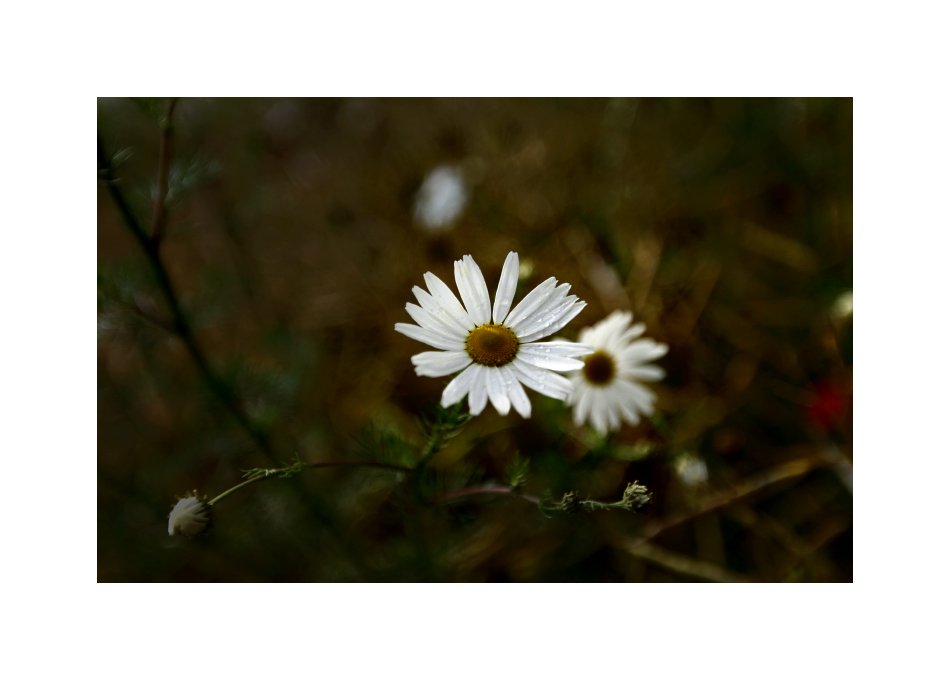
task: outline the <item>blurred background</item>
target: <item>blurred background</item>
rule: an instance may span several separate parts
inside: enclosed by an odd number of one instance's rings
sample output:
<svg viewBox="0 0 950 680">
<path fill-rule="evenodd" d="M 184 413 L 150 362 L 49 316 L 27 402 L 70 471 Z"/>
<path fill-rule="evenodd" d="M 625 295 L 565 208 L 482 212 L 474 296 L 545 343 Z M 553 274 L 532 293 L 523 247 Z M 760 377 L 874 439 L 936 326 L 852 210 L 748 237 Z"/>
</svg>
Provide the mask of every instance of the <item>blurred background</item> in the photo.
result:
<svg viewBox="0 0 950 680">
<path fill-rule="evenodd" d="M 110 581 L 852 581 L 852 99 L 767 99 L 181 99 L 175 103 L 161 260 L 210 369 L 234 400 L 228 410 L 181 340 L 149 260 L 125 224 L 104 180 L 98 186 L 98 579 Z M 431 507 L 416 501 L 397 472 L 360 468 L 309 469 L 294 480 L 271 480 L 237 492 L 217 507 L 214 531 L 193 540 L 167 536 L 167 515 L 177 497 L 193 489 L 212 497 L 241 481 L 241 470 L 275 465 L 233 413 L 235 407 L 281 461 L 358 460 L 368 436 L 421 444 L 417 417 L 432 413 L 447 379 L 417 378 L 409 357 L 428 348 L 393 331 L 428 270 L 454 287 L 453 261 L 471 253 L 493 292 L 510 249 L 522 257 L 518 297 L 553 275 L 589 305 L 559 336 L 571 339 L 615 309 L 631 310 L 653 339 L 668 343 L 656 417 L 606 438 L 572 424 L 567 406 L 531 391 L 531 419 L 484 410 L 432 460 L 445 489 L 499 479 L 516 452 L 531 462 L 527 493 L 578 491 L 583 498 L 617 500 L 628 482 L 638 480 L 653 492 L 653 503 L 639 514 L 617 511 L 545 517 L 531 504 L 514 497 L 475 496 Z M 159 191 L 160 128 L 169 100 L 98 99 L 98 135 L 133 214 L 148 226 Z"/>
</svg>

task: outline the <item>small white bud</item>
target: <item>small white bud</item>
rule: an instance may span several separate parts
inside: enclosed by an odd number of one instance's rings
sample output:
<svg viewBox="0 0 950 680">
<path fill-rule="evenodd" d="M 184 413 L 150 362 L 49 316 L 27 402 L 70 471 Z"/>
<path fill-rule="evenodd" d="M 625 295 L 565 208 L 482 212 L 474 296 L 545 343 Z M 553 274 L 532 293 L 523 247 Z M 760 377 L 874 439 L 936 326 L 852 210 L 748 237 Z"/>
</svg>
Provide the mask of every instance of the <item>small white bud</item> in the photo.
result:
<svg viewBox="0 0 950 680">
<path fill-rule="evenodd" d="M 212 518 L 212 508 L 193 494 L 179 500 L 169 515 L 168 531 L 170 536 L 180 534 L 190 538 L 209 530 Z"/>
<path fill-rule="evenodd" d="M 425 179 L 416 197 L 415 208 L 415 221 L 425 230 L 435 232 L 450 229 L 461 214 L 468 200 L 468 191 L 461 173 L 457 167 L 442 165 L 430 172 Z"/>
<path fill-rule="evenodd" d="M 831 311 L 832 316 L 841 320 L 845 319 L 853 314 L 853 291 L 849 290 L 841 294 L 835 301 L 832 306 Z"/>
<path fill-rule="evenodd" d="M 708 470 L 705 462 L 700 458 L 691 454 L 687 453 L 677 458 L 674 464 L 674 468 L 682 482 L 688 486 L 694 487 L 704 483 L 708 480 Z"/>
</svg>

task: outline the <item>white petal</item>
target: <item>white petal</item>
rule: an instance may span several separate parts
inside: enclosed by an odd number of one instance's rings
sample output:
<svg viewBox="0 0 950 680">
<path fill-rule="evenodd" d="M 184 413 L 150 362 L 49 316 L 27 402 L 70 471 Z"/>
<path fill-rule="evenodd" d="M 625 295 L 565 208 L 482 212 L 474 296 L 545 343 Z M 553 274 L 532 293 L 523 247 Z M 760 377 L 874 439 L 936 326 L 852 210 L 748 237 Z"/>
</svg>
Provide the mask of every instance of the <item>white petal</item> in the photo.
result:
<svg viewBox="0 0 950 680">
<path fill-rule="evenodd" d="M 508 315 L 516 290 L 519 272 L 519 262 L 518 253 L 510 252 L 505 261 L 494 301 L 493 314 L 493 320 L 495 324 L 501 324 Z"/>
<path fill-rule="evenodd" d="M 439 303 L 431 294 L 415 285 L 412 290 L 423 309 L 455 332 L 467 336 L 468 330 L 462 322 L 461 322 Z"/>
<path fill-rule="evenodd" d="M 595 351 L 593 347 L 579 343 L 571 342 L 570 341 L 552 341 L 540 343 L 528 343 L 520 345 L 519 352 L 526 351 L 531 351 L 537 354 L 539 352 L 550 355 L 566 357 L 577 357 L 589 355 Z"/>
<path fill-rule="evenodd" d="M 632 314 L 628 312 L 615 311 L 593 326 L 590 330 L 590 335 L 585 341 L 599 348 L 606 347 L 611 340 L 619 335 L 632 318 Z"/>
<path fill-rule="evenodd" d="M 602 434 L 606 434 L 608 432 L 606 400 L 603 389 L 592 390 L 592 399 L 590 421 L 594 428 Z"/>
<path fill-rule="evenodd" d="M 547 369 L 557 371 L 570 371 L 579 370 L 584 367 L 584 362 L 577 359 L 549 354 L 540 349 L 533 348 L 530 346 L 523 346 L 519 348 L 518 358 L 523 361 L 543 369 Z"/>
<path fill-rule="evenodd" d="M 580 426 L 588 420 L 593 399 L 593 393 L 594 389 L 585 385 L 577 388 L 575 395 L 574 401 L 575 401 L 573 414 L 575 426 Z"/>
<path fill-rule="evenodd" d="M 604 339 L 604 347 L 613 354 L 620 354 L 623 350 L 627 348 L 632 340 L 642 334 L 645 329 L 645 324 L 639 323 L 629 328 L 627 326 L 632 318 L 632 313 L 629 317 L 625 317 L 622 324 L 617 324 L 611 329 L 609 334 Z"/>
<path fill-rule="evenodd" d="M 510 409 L 510 402 L 503 372 L 495 368 L 487 368 L 487 377 L 488 397 L 499 414 L 503 416 L 508 414 Z"/>
<path fill-rule="evenodd" d="M 442 335 L 451 340 L 464 340 L 467 336 L 456 326 L 450 325 L 418 306 L 411 303 L 407 303 L 406 310 L 417 324 L 424 329 L 432 331 Z"/>
<path fill-rule="evenodd" d="M 610 394 L 605 394 L 605 402 L 607 409 L 609 428 L 614 431 L 619 430 L 621 426 L 620 408 L 619 403 L 615 400 L 610 398 Z"/>
<path fill-rule="evenodd" d="M 531 413 L 531 403 L 515 373 L 507 365 L 499 368 L 503 372 L 508 388 L 508 395 L 512 405 L 521 416 L 526 419 L 530 417 Z"/>
<path fill-rule="evenodd" d="M 533 390 L 556 399 L 566 400 L 573 392 L 574 388 L 572 383 L 564 377 L 557 374 L 531 365 L 517 358 L 509 366 L 520 382 Z"/>
<path fill-rule="evenodd" d="M 527 336 L 550 327 L 567 311 L 572 307 L 577 300 L 576 296 L 562 296 L 558 293 L 562 287 L 558 287 L 543 306 L 534 313 L 531 318 L 523 321 L 513 330 L 521 337 Z M 552 300 L 556 297 L 560 298 L 552 304 Z"/>
<path fill-rule="evenodd" d="M 466 351 L 456 351 L 434 352 L 429 351 L 415 355 L 410 359 L 416 367 L 416 374 L 420 376 L 435 377 L 445 376 L 463 369 L 473 361 Z"/>
<path fill-rule="evenodd" d="M 458 322 L 464 331 L 469 331 L 475 327 L 475 325 L 471 318 L 448 286 L 444 282 L 431 272 L 427 272 L 424 277 L 427 286 L 435 301 L 449 314 L 451 318 Z"/>
<path fill-rule="evenodd" d="M 416 297 L 423 309 L 434 315 L 439 308 L 438 303 L 437 303 L 430 293 L 417 286 L 413 286 L 412 291 Z"/>
<path fill-rule="evenodd" d="M 488 368 L 477 364 L 474 369 L 476 374 L 469 392 L 469 412 L 473 415 L 479 415 L 484 409 L 487 403 L 488 398 L 487 379 Z"/>
<path fill-rule="evenodd" d="M 577 404 L 580 397 L 580 393 L 579 388 L 586 386 L 587 384 L 582 377 L 582 372 L 576 371 L 566 376 L 572 384 L 574 389 L 570 397 L 567 402 L 570 405 Z"/>
<path fill-rule="evenodd" d="M 633 426 L 639 425 L 640 420 L 639 413 L 637 409 L 636 402 L 629 398 L 629 395 L 626 395 L 622 386 L 626 381 L 617 381 L 612 385 L 616 400 L 626 421 Z"/>
<path fill-rule="evenodd" d="M 622 394 L 621 398 L 627 400 L 636 406 L 638 412 L 648 416 L 654 412 L 653 404 L 656 398 L 655 394 L 636 383 L 620 379 L 614 382 L 618 390 Z"/>
<path fill-rule="evenodd" d="M 476 326 L 487 324 L 491 321 L 491 302 L 486 284 L 481 270 L 470 255 L 465 255 L 462 260 L 455 262 L 455 276 L 457 285 L 466 309 Z"/>
<path fill-rule="evenodd" d="M 622 368 L 620 372 L 621 376 L 647 381 L 655 381 L 662 380 L 665 376 L 665 371 L 660 367 L 651 364 L 647 365 L 642 365 L 630 368 Z"/>
<path fill-rule="evenodd" d="M 559 309 L 565 304 L 567 299 L 576 299 L 576 295 L 568 298 L 567 293 L 570 288 L 570 284 L 565 283 L 556 287 L 544 303 L 535 312 L 530 319 L 526 319 L 516 326 L 510 326 L 518 335 L 524 335 L 535 331 L 540 327 L 550 322 L 553 318 L 559 314 Z"/>
<path fill-rule="evenodd" d="M 550 325 L 546 329 L 546 334 L 555 333 L 564 327 L 578 315 L 588 304 L 583 301 L 576 301 L 572 307 L 565 309 L 559 317 Z"/>
<path fill-rule="evenodd" d="M 627 344 L 634 339 L 640 336 L 646 330 L 646 325 L 641 322 L 636 324 L 635 324 L 625 331 L 623 333 L 620 338 L 620 342 L 623 344 Z"/>
<path fill-rule="evenodd" d="M 648 362 L 663 356 L 668 352 L 668 346 L 662 343 L 658 343 L 650 339 L 641 339 L 630 344 L 621 354 L 621 358 L 643 363 Z"/>
<path fill-rule="evenodd" d="M 464 342 L 460 340 L 456 340 L 450 341 L 433 332 L 411 324 L 397 323 L 395 326 L 395 330 L 411 338 L 442 350 L 464 350 Z"/>
<path fill-rule="evenodd" d="M 446 387 L 442 394 L 441 403 L 442 407 L 446 408 L 461 401 L 469 392 L 477 373 L 476 369 L 478 365 L 472 364 L 450 382 Z"/>
<path fill-rule="evenodd" d="M 540 284 L 525 297 L 508 315 L 503 323 L 508 327 L 514 329 L 522 321 L 528 318 L 548 300 L 555 288 L 557 281 L 554 277 L 551 277 Z"/>
<path fill-rule="evenodd" d="M 632 322 L 633 316 L 632 312 L 628 311 L 615 310 L 605 319 L 606 325 L 611 329 L 611 333 L 621 333 Z"/>
<path fill-rule="evenodd" d="M 530 342 L 547 336 L 556 332 L 565 326 L 585 308 L 587 303 L 585 302 L 572 301 L 574 304 L 562 306 L 559 310 L 560 314 L 548 323 L 544 324 L 542 328 L 521 338 L 522 342 Z M 596 346 L 588 337 L 578 338 L 587 343 Z"/>
</svg>

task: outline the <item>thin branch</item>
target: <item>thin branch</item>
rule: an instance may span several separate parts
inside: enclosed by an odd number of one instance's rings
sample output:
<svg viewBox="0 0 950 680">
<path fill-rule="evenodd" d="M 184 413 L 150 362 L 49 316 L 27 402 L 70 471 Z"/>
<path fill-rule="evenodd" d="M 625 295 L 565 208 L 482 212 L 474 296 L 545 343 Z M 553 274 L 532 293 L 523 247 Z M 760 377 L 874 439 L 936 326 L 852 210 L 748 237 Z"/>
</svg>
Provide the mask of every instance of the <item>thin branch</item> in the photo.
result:
<svg viewBox="0 0 950 680">
<path fill-rule="evenodd" d="M 171 98 L 168 105 L 166 115 L 162 122 L 162 133 L 160 141 L 157 192 L 152 219 L 151 240 L 157 247 L 163 235 L 165 224 L 165 203 L 168 192 L 168 180 L 172 150 L 172 117 L 177 99 Z"/>
<path fill-rule="evenodd" d="M 306 468 L 351 467 L 369 467 L 407 472 L 411 472 L 412 468 L 404 466 L 382 463 L 374 461 L 327 461 L 329 462 L 304 463 L 299 467 L 294 466 L 262 471 L 249 479 L 227 490 L 208 502 L 208 505 L 215 505 L 240 489 L 263 480 L 284 478 L 295 475 Z"/>
<path fill-rule="evenodd" d="M 518 492 L 506 486 L 489 485 L 479 486 L 468 487 L 428 500 L 428 504 L 438 504 L 445 503 L 460 498 L 476 495 L 510 495 L 524 500 L 534 504 L 540 504 L 539 498 Z"/>
<path fill-rule="evenodd" d="M 825 458 L 815 457 L 807 457 L 788 462 L 751 476 L 731 489 L 714 494 L 708 498 L 696 509 L 664 519 L 654 521 L 647 525 L 640 535 L 628 541 L 624 548 L 629 549 L 647 542 L 669 529 L 689 522 L 699 517 L 717 510 L 771 486 L 787 480 L 798 478 L 815 469 L 829 465 L 830 461 Z"/>
<path fill-rule="evenodd" d="M 813 558 L 815 554 L 826 546 L 833 540 L 853 526 L 853 522 L 850 518 L 844 519 L 839 518 L 824 526 L 818 533 L 817 537 L 813 539 L 806 551 L 798 555 L 796 559 L 782 570 L 783 576 L 778 580 L 785 581 L 790 580 L 794 573 L 799 567 Z"/>
<path fill-rule="evenodd" d="M 328 462 L 308 463 L 304 465 L 309 468 L 340 467 L 369 467 L 399 471 L 410 472 L 414 471 L 412 467 L 405 466 L 372 461 L 332 461 Z"/>
<path fill-rule="evenodd" d="M 171 312 L 173 331 L 184 343 L 194 363 L 211 391 L 251 437 L 264 454 L 274 462 L 279 462 L 267 435 L 256 428 L 239 406 L 229 387 L 215 375 L 195 339 L 188 322 L 179 304 L 178 299 L 159 253 L 158 243 L 147 236 L 122 193 L 109 158 L 104 151 L 101 140 L 97 138 L 99 170 L 127 228 L 131 231 L 144 252 Z"/>
<path fill-rule="evenodd" d="M 251 478 L 225 491 L 209 501 L 207 505 L 212 506 L 222 501 L 238 490 L 245 487 L 261 481 L 263 480 L 273 478 L 266 475 L 262 474 L 261 475 Z"/>
<path fill-rule="evenodd" d="M 692 577 L 708 581 L 724 583 L 732 583 L 749 582 L 749 579 L 717 565 L 692 558 L 660 547 L 647 541 L 624 548 L 626 552 L 636 557 L 659 565 L 670 571 Z"/>
</svg>

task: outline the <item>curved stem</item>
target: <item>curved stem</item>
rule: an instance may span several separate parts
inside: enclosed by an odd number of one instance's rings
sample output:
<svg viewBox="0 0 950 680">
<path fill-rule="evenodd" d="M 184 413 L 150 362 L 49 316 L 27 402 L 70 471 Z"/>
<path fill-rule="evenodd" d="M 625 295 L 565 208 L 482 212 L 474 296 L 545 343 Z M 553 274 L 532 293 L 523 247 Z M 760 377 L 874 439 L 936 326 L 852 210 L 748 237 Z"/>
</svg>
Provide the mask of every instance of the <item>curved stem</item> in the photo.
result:
<svg viewBox="0 0 950 680">
<path fill-rule="evenodd" d="M 540 504 L 539 498 L 518 492 L 513 490 L 509 487 L 505 486 L 485 485 L 486 486 L 464 488 L 435 498 L 428 501 L 431 504 L 443 503 L 460 498 L 476 495 L 510 495 L 524 500 L 534 504 Z"/>
<path fill-rule="evenodd" d="M 208 506 L 212 506 L 226 498 L 238 490 L 252 484 L 268 478 L 268 476 L 263 474 L 245 481 L 227 490 L 208 502 Z"/>
<path fill-rule="evenodd" d="M 308 468 L 341 467 L 370 467 L 400 471 L 411 472 L 413 468 L 405 466 L 384 463 L 373 461 L 333 461 L 329 462 L 309 463 L 303 464 Z"/>
<path fill-rule="evenodd" d="M 409 472 L 413 469 L 408 467 L 371 461 L 327 461 L 329 462 L 305 463 L 300 465 L 261 471 L 249 479 L 227 490 L 208 502 L 209 506 L 218 503 L 240 489 L 260 481 L 268 479 L 284 478 L 295 475 L 307 468 L 348 467 L 369 467 Z"/>
</svg>

